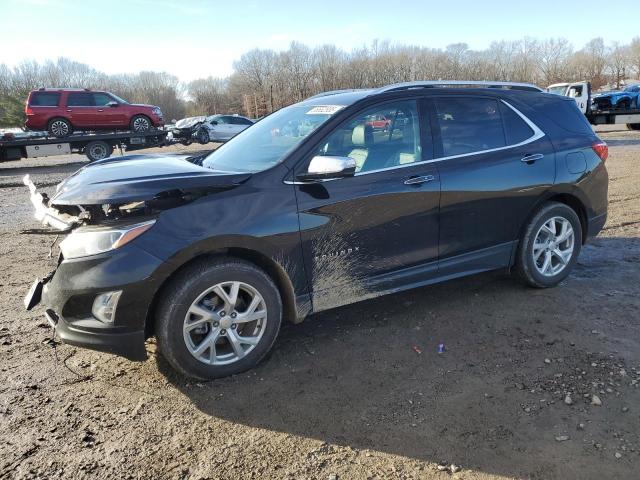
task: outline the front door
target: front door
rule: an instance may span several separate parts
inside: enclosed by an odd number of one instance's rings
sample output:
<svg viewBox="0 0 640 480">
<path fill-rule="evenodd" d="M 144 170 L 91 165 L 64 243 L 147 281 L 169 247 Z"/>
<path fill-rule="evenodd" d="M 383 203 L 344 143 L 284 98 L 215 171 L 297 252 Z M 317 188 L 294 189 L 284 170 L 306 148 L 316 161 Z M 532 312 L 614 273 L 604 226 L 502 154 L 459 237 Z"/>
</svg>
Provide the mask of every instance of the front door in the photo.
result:
<svg viewBox="0 0 640 480">
<path fill-rule="evenodd" d="M 425 163 L 431 156 L 431 138 L 421 120 L 420 109 L 416 100 L 402 100 L 368 108 L 345 122 L 321 142 L 314 155 L 349 156 L 357 162 L 356 176 L 315 183 L 295 182 L 305 266 L 313 294 L 313 309 L 317 311 L 367 298 L 437 272 L 438 214 L 440 190 L 438 173 L 433 164 Z M 388 129 L 374 129 L 369 122 L 372 115 L 382 115 L 391 121 Z M 297 167 L 299 172 L 305 171 L 310 158 Z"/>
<path fill-rule="evenodd" d="M 88 130 L 95 128 L 97 120 L 98 108 L 94 105 L 93 94 L 89 92 L 71 92 L 68 94 L 66 110 L 68 117 L 75 129 Z"/>
</svg>

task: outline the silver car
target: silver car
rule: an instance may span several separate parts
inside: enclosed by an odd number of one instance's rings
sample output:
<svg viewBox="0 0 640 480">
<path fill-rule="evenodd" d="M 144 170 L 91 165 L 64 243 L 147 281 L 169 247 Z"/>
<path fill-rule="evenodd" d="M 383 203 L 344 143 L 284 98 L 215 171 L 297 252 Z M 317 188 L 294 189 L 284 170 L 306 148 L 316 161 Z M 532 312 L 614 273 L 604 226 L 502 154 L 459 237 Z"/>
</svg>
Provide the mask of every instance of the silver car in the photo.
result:
<svg viewBox="0 0 640 480">
<path fill-rule="evenodd" d="M 217 142 L 221 142 L 229 140 L 236 135 L 253 124 L 253 121 L 245 117 L 237 115 L 213 115 L 206 118 L 200 127 L 196 130 L 196 137 L 199 142 L 204 144 L 212 141 Z"/>
</svg>

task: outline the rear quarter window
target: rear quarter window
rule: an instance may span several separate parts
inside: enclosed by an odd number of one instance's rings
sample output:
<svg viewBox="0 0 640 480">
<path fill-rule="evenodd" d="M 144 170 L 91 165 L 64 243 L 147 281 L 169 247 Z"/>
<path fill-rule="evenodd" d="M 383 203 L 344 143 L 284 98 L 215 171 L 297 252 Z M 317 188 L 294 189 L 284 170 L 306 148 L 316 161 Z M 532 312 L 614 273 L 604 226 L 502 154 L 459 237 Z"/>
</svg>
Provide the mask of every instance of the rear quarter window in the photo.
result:
<svg viewBox="0 0 640 480">
<path fill-rule="evenodd" d="M 60 94 L 56 92 L 35 92 L 31 94 L 29 105 L 32 106 L 57 106 L 59 102 Z"/>
<path fill-rule="evenodd" d="M 557 125 L 567 131 L 574 133 L 592 135 L 594 131 L 584 115 L 577 107 L 575 100 L 561 97 L 545 98 L 537 99 L 536 103 L 531 105 L 539 113 L 547 117 Z"/>
</svg>

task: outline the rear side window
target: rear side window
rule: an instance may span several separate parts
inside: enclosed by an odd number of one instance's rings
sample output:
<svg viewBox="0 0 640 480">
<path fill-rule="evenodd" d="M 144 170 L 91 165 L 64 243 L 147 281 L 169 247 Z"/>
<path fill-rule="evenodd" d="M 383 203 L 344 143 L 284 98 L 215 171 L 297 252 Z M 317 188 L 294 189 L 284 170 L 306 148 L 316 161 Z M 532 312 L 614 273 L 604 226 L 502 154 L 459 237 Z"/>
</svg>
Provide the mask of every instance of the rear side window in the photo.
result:
<svg viewBox="0 0 640 480">
<path fill-rule="evenodd" d="M 58 106 L 60 94 L 57 92 L 35 92 L 31 94 L 30 102 L 30 106 Z"/>
<path fill-rule="evenodd" d="M 506 146 L 506 140 L 499 106 L 497 101 L 493 99 L 465 97 L 444 97 L 434 99 L 437 119 L 440 128 L 443 151 L 443 156 L 450 156 L 466 154 Z"/>
<path fill-rule="evenodd" d="M 67 106 L 94 106 L 93 99 L 93 95 L 89 93 L 69 93 L 67 101 Z"/>
<path fill-rule="evenodd" d="M 500 103 L 500 108 L 504 125 L 506 140 L 507 145 L 516 145 L 530 138 L 534 135 L 534 131 L 529 126 L 513 109 L 501 102 Z"/>
</svg>

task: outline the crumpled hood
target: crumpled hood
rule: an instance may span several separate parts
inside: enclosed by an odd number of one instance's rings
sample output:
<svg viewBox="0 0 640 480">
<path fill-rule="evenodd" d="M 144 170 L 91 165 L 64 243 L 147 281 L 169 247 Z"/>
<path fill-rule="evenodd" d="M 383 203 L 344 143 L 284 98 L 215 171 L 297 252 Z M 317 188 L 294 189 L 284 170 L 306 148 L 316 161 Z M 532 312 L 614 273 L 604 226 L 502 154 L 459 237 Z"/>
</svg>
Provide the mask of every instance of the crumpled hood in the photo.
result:
<svg viewBox="0 0 640 480">
<path fill-rule="evenodd" d="M 197 124 L 202 123 L 206 120 L 206 116 L 198 116 L 194 117 L 190 117 L 182 119 L 176 122 L 175 127 L 181 129 L 188 128 L 192 127 Z"/>
<path fill-rule="evenodd" d="M 132 155 L 118 158 L 110 158 L 85 166 L 59 184 L 56 193 L 51 199 L 51 205 L 97 205 L 132 202 L 150 200 L 165 192 L 182 190 L 230 188 L 247 180 L 252 174 L 246 173 L 220 172 L 193 164 L 186 160 L 189 156 Z"/>
</svg>

